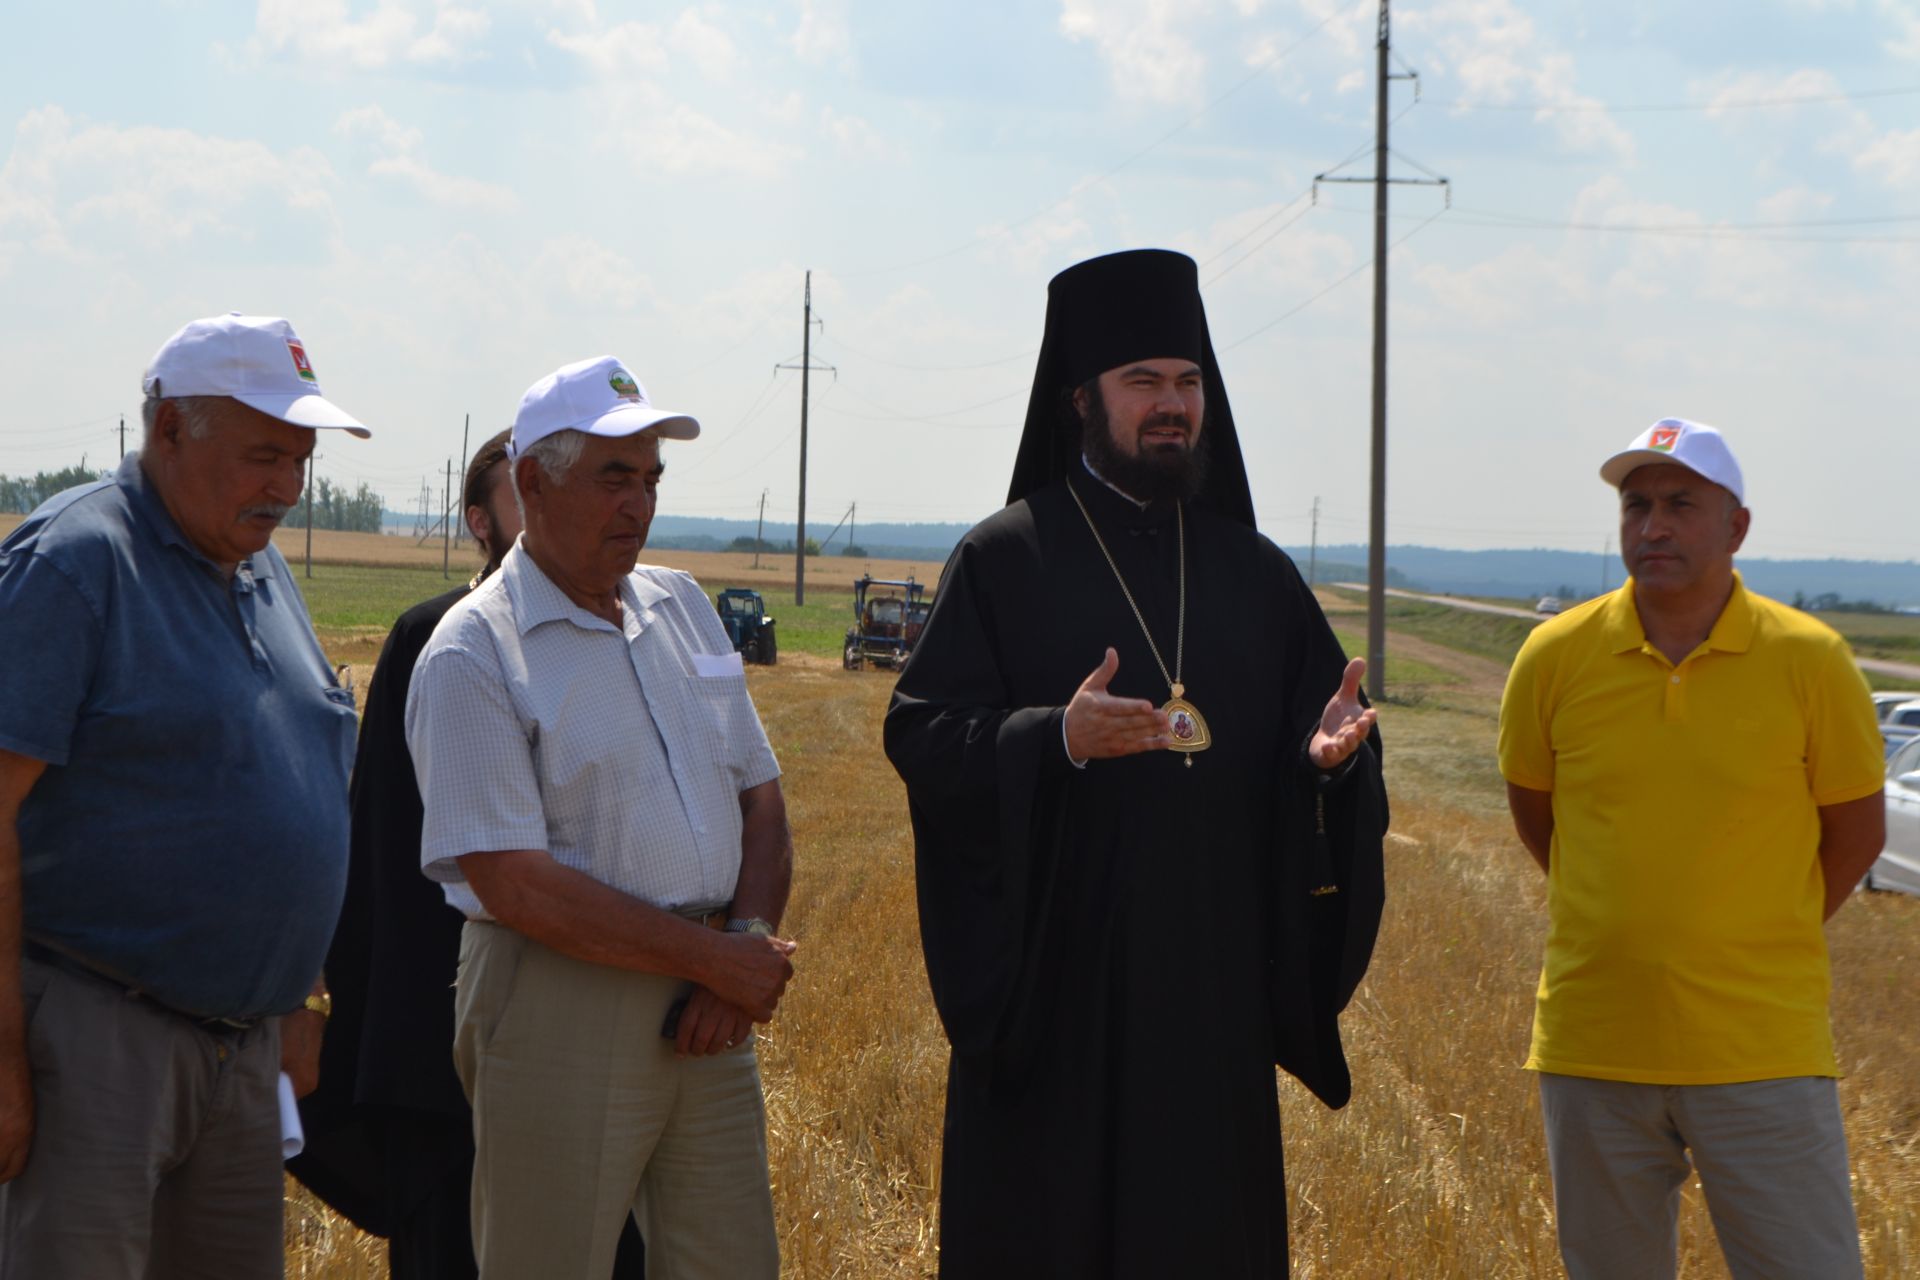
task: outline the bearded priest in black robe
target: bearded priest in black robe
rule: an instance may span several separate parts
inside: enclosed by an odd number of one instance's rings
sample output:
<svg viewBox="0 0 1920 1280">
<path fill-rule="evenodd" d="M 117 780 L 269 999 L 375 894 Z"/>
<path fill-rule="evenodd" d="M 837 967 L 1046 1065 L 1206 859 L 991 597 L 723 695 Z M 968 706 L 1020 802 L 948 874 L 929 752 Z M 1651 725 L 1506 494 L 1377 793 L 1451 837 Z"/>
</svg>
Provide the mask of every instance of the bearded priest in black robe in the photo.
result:
<svg viewBox="0 0 1920 1280">
<path fill-rule="evenodd" d="M 1289 1262 L 1275 1064 L 1337 1109 L 1352 1091 L 1336 1020 L 1368 965 L 1383 903 L 1381 845 L 1388 819 L 1378 735 L 1358 690 L 1364 662 L 1348 662 L 1291 559 L 1255 530 L 1251 494 L 1190 258 L 1141 250 L 1086 261 L 1057 276 L 1007 507 L 968 532 L 945 567 L 930 620 L 896 690 L 885 724 L 886 752 L 907 785 L 915 837 L 920 926 L 933 995 L 951 1044 L 941 1199 L 941 1273 L 950 1280 L 1285 1277 Z"/>
</svg>

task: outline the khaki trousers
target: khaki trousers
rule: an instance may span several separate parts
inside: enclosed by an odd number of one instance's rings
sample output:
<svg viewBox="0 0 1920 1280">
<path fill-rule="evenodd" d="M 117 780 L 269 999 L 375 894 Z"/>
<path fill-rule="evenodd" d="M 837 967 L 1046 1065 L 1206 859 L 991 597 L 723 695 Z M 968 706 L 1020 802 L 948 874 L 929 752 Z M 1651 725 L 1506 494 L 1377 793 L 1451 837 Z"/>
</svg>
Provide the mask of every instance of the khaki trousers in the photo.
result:
<svg viewBox="0 0 1920 1280">
<path fill-rule="evenodd" d="M 0 1189 L 0 1280 L 256 1280 L 283 1275 L 283 1177 L 278 1109 L 279 1039 L 277 1019 L 251 1030 L 214 1033 L 98 977 L 27 955 L 21 961 L 36 1121 L 25 1171 Z"/>
<path fill-rule="evenodd" d="M 1862 1266 L 1843 1124 L 1833 1078 L 1799 1077 L 1720 1085 L 1656 1085 L 1582 1078 L 1542 1072 L 1540 1090 L 1563 1261 L 1572 1280 L 1668 1280 L 1675 1275 L 1680 1187 L 1696 1169 L 1729 1271 L 1736 1280 L 1860 1280 Z"/>
<path fill-rule="evenodd" d="M 499 924 L 471 921 L 464 927 L 456 989 L 455 1064 L 473 1106 L 476 1155 L 473 1189 L 474 1247 L 482 1280 L 605 1280 L 611 1274 L 620 1231 L 629 1211 L 641 1222 L 649 1280 L 775 1280 L 779 1266 L 765 1142 L 765 1114 L 752 1036 L 735 1049 L 681 1060 L 659 1032 L 671 1003 L 690 988 L 683 980 L 610 968 L 570 959 Z"/>
</svg>

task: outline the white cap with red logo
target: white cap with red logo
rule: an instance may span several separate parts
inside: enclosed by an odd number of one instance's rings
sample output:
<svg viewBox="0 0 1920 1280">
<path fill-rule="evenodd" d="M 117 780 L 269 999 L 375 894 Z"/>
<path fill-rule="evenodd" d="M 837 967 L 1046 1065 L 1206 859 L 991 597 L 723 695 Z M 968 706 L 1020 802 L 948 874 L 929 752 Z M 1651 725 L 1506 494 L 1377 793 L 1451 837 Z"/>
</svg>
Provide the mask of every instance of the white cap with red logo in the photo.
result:
<svg viewBox="0 0 1920 1280">
<path fill-rule="evenodd" d="M 1600 469 L 1600 477 L 1616 490 L 1637 467 L 1652 464 L 1678 464 L 1729 490 L 1737 501 L 1744 504 L 1744 488 L 1742 470 L 1720 432 L 1714 427 L 1676 418 L 1664 418 L 1645 430 L 1624 450 L 1608 459 Z"/>
<path fill-rule="evenodd" d="M 159 348 L 143 376 L 142 388 L 148 397 L 225 396 L 297 427 L 341 429 L 364 439 L 372 434 L 364 425 L 324 398 L 303 344 L 286 319 L 243 315 L 237 312 L 188 322 Z"/>
<path fill-rule="evenodd" d="M 611 356 L 602 356 L 566 365 L 534 383 L 524 394 L 512 428 L 511 450 L 515 457 L 540 440 L 564 430 L 576 430 L 604 437 L 622 437 L 652 428 L 667 438 L 690 440 L 699 435 L 699 423 L 689 415 L 658 409 L 651 404 L 643 387 L 622 362 Z"/>
</svg>

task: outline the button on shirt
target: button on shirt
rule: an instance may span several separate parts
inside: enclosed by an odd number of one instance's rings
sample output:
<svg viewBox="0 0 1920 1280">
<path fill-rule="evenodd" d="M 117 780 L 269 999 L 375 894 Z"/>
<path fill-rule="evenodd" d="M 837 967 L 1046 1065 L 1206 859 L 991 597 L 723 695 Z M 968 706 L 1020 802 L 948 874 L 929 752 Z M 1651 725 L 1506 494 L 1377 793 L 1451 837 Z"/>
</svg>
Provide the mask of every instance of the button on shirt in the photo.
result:
<svg viewBox="0 0 1920 1280">
<path fill-rule="evenodd" d="M 407 736 L 425 806 L 421 856 L 424 873 L 444 885 L 449 904 L 473 918 L 490 918 L 462 876 L 456 859 L 471 852 L 535 849 L 628 895 L 667 909 L 717 906 L 731 900 L 741 860 L 741 792 L 779 777 L 779 769 L 748 694 L 742 667 L 710 602 L 690 575 L 659 567 L 640 565 L 617 586 L 623 621 L 618 627 L 571 602 L 517 544 L 495 574 L 446 614 L 417 663 L 406 710 Z"/>
<path fill-rule="evenodd" d="M 0 548 L 0 747 L 48 764 L 18 815 L 25 936 L 183 1012 L 206 1016 L 249 1017 L 297 1008 L 319 972 L 344 892 L 347 850 L 347 780 L 356 729 L 350 694 L 338 688 L 284 560 L 272 546 L 242 562 L 230 579 L 188 541 L 130 454 L 112 479 L 67 491 L 39 507 Z"/>
</svg>

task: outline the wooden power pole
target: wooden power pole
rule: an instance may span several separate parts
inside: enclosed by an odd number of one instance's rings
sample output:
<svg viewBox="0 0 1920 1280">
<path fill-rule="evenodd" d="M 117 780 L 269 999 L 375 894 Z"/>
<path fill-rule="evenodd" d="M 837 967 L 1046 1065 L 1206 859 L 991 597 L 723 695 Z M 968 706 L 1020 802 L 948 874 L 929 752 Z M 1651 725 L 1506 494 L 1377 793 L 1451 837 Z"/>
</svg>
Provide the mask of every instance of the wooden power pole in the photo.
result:
<svg viewBox="0 0 1920 1280">
<path fill-rule="evenodd" d="M 1375 703 L 1382 699 L 1385 687 L 1386 465 L 1388 186 L 1394 184 L 1449 186 L 1446 178 L 1395 178 L 1389 176 L 1389 149 L 1388 84 L 1392 79 L 1414 80 L 1417 88 L 1417 72 L 1390 72 L 1390 0 L 1380 0 L 1376 49 L 1376 137 L 1374 175 L 1370 178 L 1317 175 L 1314 183 L 1371 183 L 1375 188 L 1373 277 L 1374 281 L 1372 377 L 1370 517 L 1369 525 L 1368 582 L 1367 694 Z"/>
<path fill-rule="evenodd" d="M 799 365 L 779 364 L 776 369 L 797 367 L 802 373 L 797 527 L 795 550 L 795 607 L 804 606 L 804 590 L 806 543 L 806 493 L 808 444 L 809 374 L 815 368 L 836 372 L 831 365 L 814 366 L 810 357 L 810 335 L 815 323 L 811 311 L 811 270 L 805 274 L 803 313 L 803 348 Z"/>
</svg>

